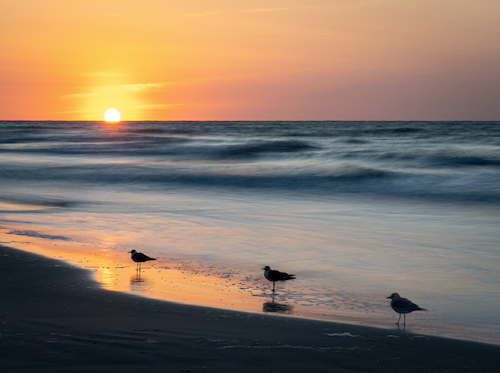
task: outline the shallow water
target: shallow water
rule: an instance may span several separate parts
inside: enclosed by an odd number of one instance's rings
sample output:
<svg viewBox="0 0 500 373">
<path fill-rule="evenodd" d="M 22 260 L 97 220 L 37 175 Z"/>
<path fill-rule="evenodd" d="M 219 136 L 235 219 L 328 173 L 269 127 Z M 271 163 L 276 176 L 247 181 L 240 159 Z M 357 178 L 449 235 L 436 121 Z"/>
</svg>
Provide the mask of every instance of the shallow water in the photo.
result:
<svg viewBox="0 0 500 373">
<path fill-rule="evenodd" d="M 1 147 L 0 238 L 2 243 L 65 259 L 92 270 L 106 288 L 177 301 L 258 312 L 271 312 L 393 328 L 397 317 L 386 298 L 395 291 L 430 311 L 409 314 L 406 330 L 430 334 L 500 343 L 500 297 L 499 282 L 500 123 L 272 122 L 178 122 L 141 122 L 112 127 L 96 122 L 3 122 Z M 297 275 L 297 280 L 277 284 L 277 292 L 273 294 L 261 268 L 266 265 Z M 144 264 L 139 276 L 127 252 L 134 248 L 158 259 Z"/>
</svg>

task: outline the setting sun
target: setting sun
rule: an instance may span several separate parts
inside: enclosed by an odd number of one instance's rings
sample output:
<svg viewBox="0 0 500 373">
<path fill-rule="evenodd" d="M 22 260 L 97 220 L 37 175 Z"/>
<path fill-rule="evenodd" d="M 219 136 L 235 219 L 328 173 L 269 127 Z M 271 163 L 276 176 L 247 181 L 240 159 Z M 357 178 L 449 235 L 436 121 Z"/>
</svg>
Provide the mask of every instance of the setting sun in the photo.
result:
<svg viewBox="0 0 500 373">
<path fill-rule="evenodd" d="M 107 110 L 104 117 L 106 122 L 116 122 L 120 121 L 120 113 L 115 109 L 111 109 Z"/>
</svg>

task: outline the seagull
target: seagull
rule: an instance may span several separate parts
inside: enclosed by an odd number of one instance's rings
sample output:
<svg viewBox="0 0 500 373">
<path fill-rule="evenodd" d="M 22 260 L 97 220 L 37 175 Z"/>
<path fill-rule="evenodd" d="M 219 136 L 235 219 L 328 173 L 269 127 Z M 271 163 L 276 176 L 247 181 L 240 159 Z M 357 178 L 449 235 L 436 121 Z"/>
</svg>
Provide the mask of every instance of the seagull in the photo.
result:
<svg viewBox="0 0 500 373">
<path fill-rule="evenodd" d="M 141 263 L 144 262 L 152 260 L 157 260 L 142 253 L 137 252 L 136 250 L 131 250 L 133 251 L 130 251 L 132 260 L 137 263 L 137 269 L 135 270 L 140 270 L 141 268 Z"/>
<path fill-rule="evenodd" d="M 266 279 L 273 282 L 273 293 L 275 290 L 275 282 L 278 281 L 283 281 L 295 279 L 295 275 L 290 274 L 282 272 L 275 270 L 271 270 L 270 266 L 264 266 L 266 267 L 262 268 L 265 272 L 264 273 Z"/>
<path fill-rule="evenodd" d="M 425 309 L 420 307 L 409 300 L 405 298 L 401 298 L 398 293 L 394 293 L 386 299 L 391 299 L 391 306 L 395 312 L 399 313 L 399 318 L 397 324 L 399 327 L 399 323 L 402 313 L 404 316 L 404 326 L 406 323 L 406 314 L 415 311 L 428 311 Z"/>
</svg>

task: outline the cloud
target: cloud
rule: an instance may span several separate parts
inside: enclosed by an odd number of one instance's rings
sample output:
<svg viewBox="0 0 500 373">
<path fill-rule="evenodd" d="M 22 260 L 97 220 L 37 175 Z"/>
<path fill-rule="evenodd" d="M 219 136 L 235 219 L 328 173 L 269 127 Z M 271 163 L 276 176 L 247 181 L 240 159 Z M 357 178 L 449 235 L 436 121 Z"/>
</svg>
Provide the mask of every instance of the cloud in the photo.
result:
<svg viewBox="0 0 500 373">
<path fill-rule="evenodd" d="M 144 83 L 140 83 L 138 84 L 128 84 L 122 85 L 122 87 L 129 91 L 138 92 L 145 90 L 153 89 L 156 88 L 160 88 L 168 84 L 164 83 L 148 83 L 142 84 Z"/>
<path fill-rule="evenodd" d="M 201 17 L 221 15 L 225 14 L 234 13 L 257 13 L 276 12 L 283 11 L 298 10 L 303 9 L 318 8 L 318 6 L 305 6 L 301 7 L 284 7 L 262 8 L 255 8 L 251 9 L 237 10 L 232 12 L 222 11 L 209 11 L 200 13 L 188 14 L 183 17 Z"/>
<path fill-rule="evenodd" d="M 63 98 L 83 98 L 90 97 L 95 95 L 95 93 L 75 93 L 73 94 L 68 94 L 60 96 Z"/>
<path fill-rule="evenodd" d="M 284 11 L 302 9 L 314 8 L 312 7 L 277 7 L 275 8 L 259 8 L 249 9 L 243 10 L 243 12 L 248 13 L 257 13 L 272 12 Z"/>
<path fill-rule="evenodd" d="M 67 114 L 84 113 L 88 111 L 86 110 L 71 110 L 67 111 L 62 111 L 56 112 L 59 114 Z"/>
<path fill-rule="evenodd" d="M 114 71 L 96 71 L 94 72 L 86 72 L 81 74 L 82 76 L 87 77 L 114 77 L 123 76 L 123 73 Z"/>
<path fill-rule="evenodd" d="M 140 105 L 135 108 L 146 110 L 165 109 L 171 108 L 173 107 L 180 106 L 183 104 L 151 104 L 147 105 Z"/>
<path fill-rule="evenodd" d="M 207 12 L 191 14 L 188 14 L 183 17 L 199 17 L 212 16 L 216 15 L 227 14 L 227 12 L 219 11 L 209 11 Z"/>
<path fill-rule="evenodd" d="M 174 85 L 174 83 L 163 83 L 160 82 L 156 83 L 149 83 L 127 84 L 117 85 L 99 86 L 95 86 L 87 87 L 86 89 L 94 92 L 79 93 L 67 94 L 60 97 L 70 99 L 79 99 L 93 97 L 97 96 L 104 93 L 108 94 L 111 92 L 117 93 L 125 91 L 140 92 L 148 90 L 160 90 L 162 87 Z"/>
</svg>

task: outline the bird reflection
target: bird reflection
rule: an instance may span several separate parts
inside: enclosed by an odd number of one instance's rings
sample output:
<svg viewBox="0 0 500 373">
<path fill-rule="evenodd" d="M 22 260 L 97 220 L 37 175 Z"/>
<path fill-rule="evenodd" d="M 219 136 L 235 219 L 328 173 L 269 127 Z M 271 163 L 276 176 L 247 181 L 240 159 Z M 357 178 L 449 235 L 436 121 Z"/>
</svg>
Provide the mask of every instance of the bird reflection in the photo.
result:
<svg viewBox="0 0 500 373">
<path fill-rule="evenodd" d="M 276 313 L 288 314 L 292 314 L 293 312 L 294 307 L 287 304 L 279 303 L 275 302 L 275 298 L 273 295 L 271 298 L 271 302 L 267 302 L 263 303 L 263 312 Z"/>
<path fill-rule="evenodd" d="M 137 275 L 132 275 L 130 278 L 130 289 L 133 291 L 142 291 L 150 287 L 151 283 L 148 281 L 146 277 L 141 277 L 141 272 L 139 271 L 135 274 Z"/>
</svg>

